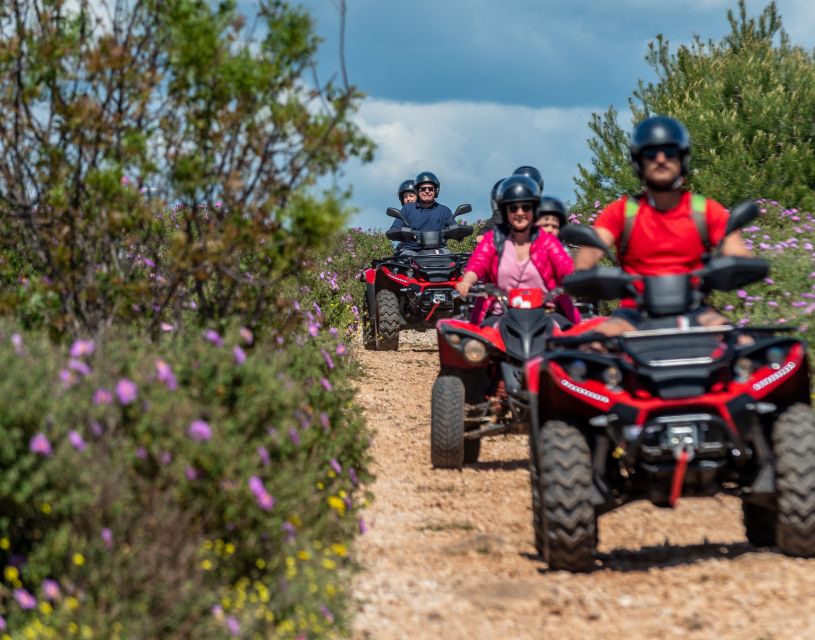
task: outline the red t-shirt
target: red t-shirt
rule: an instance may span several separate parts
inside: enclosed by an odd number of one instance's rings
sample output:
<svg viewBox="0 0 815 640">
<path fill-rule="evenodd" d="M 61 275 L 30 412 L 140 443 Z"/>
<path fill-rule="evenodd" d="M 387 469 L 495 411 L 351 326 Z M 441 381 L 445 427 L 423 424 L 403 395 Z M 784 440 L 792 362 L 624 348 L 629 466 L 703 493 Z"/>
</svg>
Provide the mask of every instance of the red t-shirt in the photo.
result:
<svg viewBox="0 0 815 640">
<path fill-rule="evenodd" d="M 690 205 L 691 193 L 684 192 L 677 207 L 666 211 L 659 211 L 650 206 L 646 198 L 641 199 L 635 222 L 621 266 L 625 272 L 643 275 L 667 275 L 685 273 L 703 266 L 701 258 L 705 251 L 704 243 L 694 222 Z M 607 206 L 600 214 L 595 223 L 595 227 L 602 227 L 613 234 L 618 252 L 625 223 L 625 198 L 621 198 Z M 729 214 L 720 203 L 708 199 L 706 212 L 709 242 L 711 246 L 716 246 L 723 238 Z"/>
</svg>

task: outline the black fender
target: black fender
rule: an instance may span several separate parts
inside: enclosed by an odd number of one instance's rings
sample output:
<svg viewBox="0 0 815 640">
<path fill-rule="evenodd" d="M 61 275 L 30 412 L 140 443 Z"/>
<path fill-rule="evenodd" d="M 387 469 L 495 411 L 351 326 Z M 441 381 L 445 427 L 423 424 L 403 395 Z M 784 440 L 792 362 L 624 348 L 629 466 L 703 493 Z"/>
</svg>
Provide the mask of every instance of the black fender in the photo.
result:
<svg viewBox="0 0 815 640">
<path fill-rule="evenodd" d="M 372 284 L 366 284 L 365 303 L 367 305 L 369 316 L 371 320 L 374 335 L 379 335 L 378 330 L 378 319 L 376 295 L 376 287 Z"/>
</svg>

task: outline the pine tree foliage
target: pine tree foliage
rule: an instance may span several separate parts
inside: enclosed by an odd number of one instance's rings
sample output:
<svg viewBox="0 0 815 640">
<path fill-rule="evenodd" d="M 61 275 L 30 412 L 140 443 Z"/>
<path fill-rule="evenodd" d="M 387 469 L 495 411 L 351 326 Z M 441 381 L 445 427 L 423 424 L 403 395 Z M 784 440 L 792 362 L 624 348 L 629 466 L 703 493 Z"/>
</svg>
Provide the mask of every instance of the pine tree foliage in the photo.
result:
<svg viewBox="0 0 815 640">
<path fill-rule="evenodd" d="M 594 114 L 591 126 L 594 135 L 588 142 L 593 156 L 590 167 L 580 166 L 577 183 L 578 209 L 593 209 L 595 201 L 606 203 L 623 193 L 637 190 L 638 182 L 630 168 L 627 147 L 628 136 L 633 125 L 649 115 L 665 114 L 679 118 L 688 126 L 692 140 L 690 188 L 729 205 L 745 198 L 769 198 L 790 206 L 815 207 L 815 59 L 813 53 L 791 43 L 782 25 L 782 19 L 773 1 L 756 18 L 748 16 L 744 0 L 740 0 L 737 11 L 728 10 L 730 32 L 721 39 L 704 42 L 696 35 L 691 43 L 672 52 L 668 41 L 660 35 L 650 44 L 646 60 L 656 73 L 656 81 L 647 84 L 641 81 L 629 101 L 631 125 L 624 128 L 618 124 L 619 112 L 612 107 L 603 114 Z"/>
</svg>

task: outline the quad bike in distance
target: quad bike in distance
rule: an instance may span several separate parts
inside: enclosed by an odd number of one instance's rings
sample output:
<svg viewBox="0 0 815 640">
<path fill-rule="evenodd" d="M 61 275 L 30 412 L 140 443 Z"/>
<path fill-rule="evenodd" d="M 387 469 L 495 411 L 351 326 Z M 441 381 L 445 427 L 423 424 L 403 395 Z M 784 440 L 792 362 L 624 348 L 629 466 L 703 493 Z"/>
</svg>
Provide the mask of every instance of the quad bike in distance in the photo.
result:
<svg viewBox="0 0 815 640">
<path fill-rule="evenodd" d="M 440 231 L 415 231 L 410 228 L 398 209 L 388 208 L 387 215 L 404 221 L 404 228 L 390 229 L 385 233 L 389 240 L 415 242 L 419 245 L 418 255 L 397 255 L 372 261 L 370 268 L 364 270 L 359 279 L 366 283 L 366 292 L 362 307 L 363 342 L 366 350 L 398 350 L 399 332 L 406 329 L 423 331 L 433 328 L 437 319 L 459 315 L 463 303 L 459 297 L 453 296 L 455 284 L 460 280 L 469 254 L 453 254 L 441 251 L 447 240 L 462 240 L 473 233 L 473 226 L 456 223 Z M 461 204 L 455 211 L 454 218 L 470 212 L 473 208 L 468 204 Z"/>
<path fill-rule="evenodd" d="M 512 289 L 507 296 L 495 285 L 485 284 L 472 286 L 468 298 L 494 298 L 504 309 L 498 323 L 481 325 L 459 318 L 441 319 L 437 323 L 440 372 L 433 386 L 431 402 L 431 461 L 434 467 L 459 469 L 478 460 L 482 437 L 510 431 L 521 431 L 527 429 L 529 417 L 529 396 L 524 386 L 524 364 L 530 360 L 544 354 L 547 340 L 554 335 L 588 330 L 603 318 L 592 319 L 575 326 L 559 313 L 550 309 L 563 294 L 562 288 L 546 293 L 538 289 Z"/>
<path fill-rule="evenodd" d="M 526 364 L 526 383 L 532 397 L 531 426 L 533 517 L 536 548 L 553 570 L 590 570 L 594 565 L 598 515 L 632 501 L 644 498 L 659 506 L 673 507 L 681 496 L 710 496 L 722 491 L 741 498 L 748 541 L 758 546 L 776 545 L 785 555 L 815 557 L 815 416 L 810 405 L 810 378 L 805 344 L 782 327 L 693 326 L 688 315 L 710 290 L 735 290 L 766 277 L 769 263 L 759 258 L 714 257 L 692 274 L 644 277 L 627 274 L 615 267 L 598 267 L 566 277 L 563 288 L 573 295 L 607 300 L 634 297 L 644 322 L 634 331 L 609 339 L 595 331 L 575 337 L 552 337 L 547 354 Z M 754 203 L 743 203 L 732 210 L 726 233 L 739 229 L 759 214 Z M 592 229 L 575 226 L 563 232 L 574 243 L 608 250 Z M 603 341 L 608 349 L 585 351 L 586 343 Z"/>
</svg>

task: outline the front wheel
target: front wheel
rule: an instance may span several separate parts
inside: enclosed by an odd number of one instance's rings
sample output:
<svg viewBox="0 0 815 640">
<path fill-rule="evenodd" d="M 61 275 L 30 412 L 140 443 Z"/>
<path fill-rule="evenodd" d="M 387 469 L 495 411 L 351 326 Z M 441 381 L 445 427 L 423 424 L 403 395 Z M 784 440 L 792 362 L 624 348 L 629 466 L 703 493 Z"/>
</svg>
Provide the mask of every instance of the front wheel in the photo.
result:
<svg viewBox="0 0 815 640">
<path fill-rule="evenodd" d="M 366 350 L 376 350 L 376 336 L 374 328 L 373 321 L 368 305 L 367 295 L 361 306 L 362 312 L 362 333 L 363 345 Z"/>
<path fill-rule="evenodd" d="M 439 375 L 433 385 L 431 399 L 431 461 L 434 467 L 438 468 L 461 469 L 465 460 L 464 419 L 465 413 L 465 390 L 463 382 L 457 375 Z"/>
<path fill-rule="evenodd" d="M 544 559 L 552 570 L 587 571 L 594 566 L 594 555 L 597 543 L 597 522 L 595 509 L 592 500 L 592 469 L 590 449 L 584 435 L 576 426 L 560 420 L 549 420 L 542 426 L 538 447 L 538 502 L 536 506 L 533 492 L 533 506 L 538 509 L 538 517 L 533 520 L 536 529 L 536 547 L 542 543 Z"/>
<path fill-rule="evenodd" d="M 376 296 L 377 303 L 378 325 L 378 334 L 377 349 L 383 351 L 390 350 L 397 351 L 399 344 L 400 316 L 398 299 L 395 293 L 387 289 L 383 289 L 378 292 Z"/>
<path fill-rule="evenodd" d="M 778 507 L 775 534 L 777 545 L 786 555 L 808 557 L 815 556 L 815 415 L 809 406 L 800 403 L 792 406 L 781 414 L 775 422 L 773 429 L 773 445 L 776 461 Z"/>
</svg>

